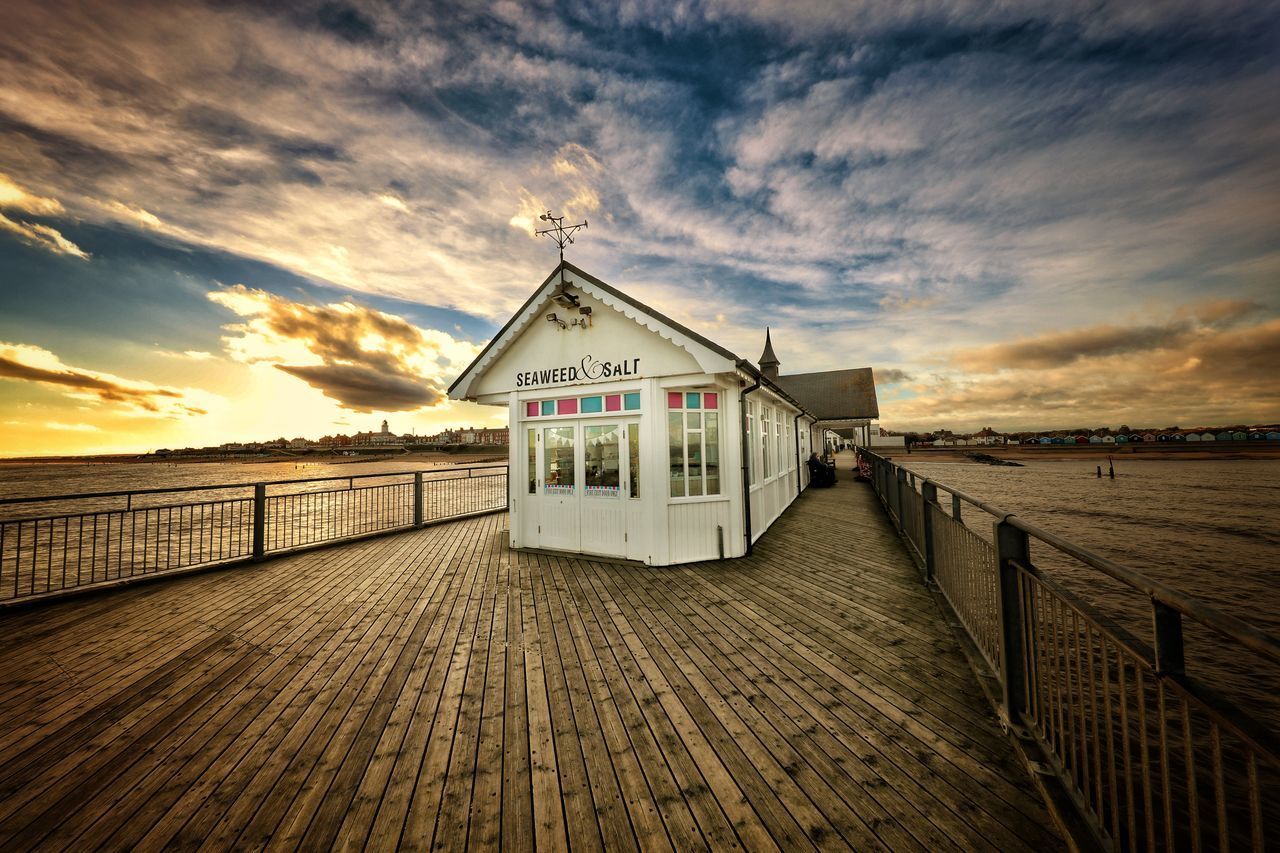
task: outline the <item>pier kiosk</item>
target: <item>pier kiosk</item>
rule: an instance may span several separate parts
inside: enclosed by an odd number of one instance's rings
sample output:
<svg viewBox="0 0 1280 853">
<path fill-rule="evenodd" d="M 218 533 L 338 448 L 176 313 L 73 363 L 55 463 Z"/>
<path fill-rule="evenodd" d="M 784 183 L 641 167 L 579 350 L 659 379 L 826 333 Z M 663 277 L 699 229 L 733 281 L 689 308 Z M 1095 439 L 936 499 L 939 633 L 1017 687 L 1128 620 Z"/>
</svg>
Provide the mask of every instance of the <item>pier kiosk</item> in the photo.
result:
<svg viewBox="0 0 1280 853">
<path fill-rule="evenodd" d="M 449 389 L 451 398 L 507 407 L 510 421 L 510 543 L 513 548 L 535 548 L 629 559 L 656 566 L 743 555 L 807 484 L 806 460 L 811 450 L 821 450 L 819 419 L 785 389 L 788 377 L 776 375 L 776 358 L 767 372 L 563 260 Z M 873 405 L 875 396 L 869 369 L 864 369 Z M 850 410 L 848 417 L 875 416 Z"/>
</svg>

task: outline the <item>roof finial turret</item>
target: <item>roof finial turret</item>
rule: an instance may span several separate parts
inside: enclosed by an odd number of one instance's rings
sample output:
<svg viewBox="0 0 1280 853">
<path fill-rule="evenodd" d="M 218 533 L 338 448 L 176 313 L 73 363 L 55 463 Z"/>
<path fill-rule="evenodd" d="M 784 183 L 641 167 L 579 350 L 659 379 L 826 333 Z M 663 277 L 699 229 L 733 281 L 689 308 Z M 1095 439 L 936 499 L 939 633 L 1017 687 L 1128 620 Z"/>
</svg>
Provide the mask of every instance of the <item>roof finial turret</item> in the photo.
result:
<svg viewBox="0 0 1280 853">
<path fill-rule="evenodd" d="M 759 366 L 765 377 L 771 380 L 776 380 L 778 377 L 778 370 L 780 363 L 773 351 L 771 340 L 770 331 L 768 327 L 766 329 L 766 339 L 764 349 L 759 361 Z"/>
</svg>

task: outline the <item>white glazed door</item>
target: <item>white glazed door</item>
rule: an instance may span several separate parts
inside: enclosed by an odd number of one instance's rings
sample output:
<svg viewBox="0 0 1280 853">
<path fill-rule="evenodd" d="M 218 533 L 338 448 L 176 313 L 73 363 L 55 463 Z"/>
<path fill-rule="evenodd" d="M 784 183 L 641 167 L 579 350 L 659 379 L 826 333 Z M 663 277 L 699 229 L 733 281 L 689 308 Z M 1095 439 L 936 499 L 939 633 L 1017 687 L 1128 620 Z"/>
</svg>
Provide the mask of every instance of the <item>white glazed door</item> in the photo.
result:
<svg viewBox="0 0 1280 853">
<path fill-rule="evenodd" d="M 622 424 L 616 421 L 582 422 L 581 429 L 582 464 L 581 527 L 582 550 L 590 553 L 615 556 L 621 556 L 626 554 L 625 480 L 627 465 L 625 432 Z"/>
<path fill-rule="evenodd" d="M 546 426 L 541 429 L 541 451 L 539 455 L 541 489 L 537 498 L 539 505 L 539 534 L 538 545 L 553 550 L 578 551 L 582 549 L 579 520 L 582 484 L 581 427 L 571 422 L 552 426 Z"/>
</svg>

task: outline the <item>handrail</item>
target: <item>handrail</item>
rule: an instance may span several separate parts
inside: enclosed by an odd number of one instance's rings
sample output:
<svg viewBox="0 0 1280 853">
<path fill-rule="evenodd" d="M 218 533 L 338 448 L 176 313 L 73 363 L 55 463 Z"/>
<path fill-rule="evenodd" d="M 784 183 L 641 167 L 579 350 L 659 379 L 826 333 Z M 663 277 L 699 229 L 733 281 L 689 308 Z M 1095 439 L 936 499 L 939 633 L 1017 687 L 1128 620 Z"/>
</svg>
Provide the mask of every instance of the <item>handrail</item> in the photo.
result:
<svg viewBox="0 0 1280 853">
<path fill-rule="evenodd" d="M 1121 582 L 1168 606 L 1273 661 L 1280 663 L 1280 642 L 1241 619 L 1224 613 L 1201 600 L 1151 578 L 1014 516 L 1010 515 L 1009 520 L 1015 527 Z"/>
<path fill-rule="evenodd" d="M 1071 802 L 1096 842 L 1113 849 L 1195 848 L 1216 833 L 1218 845 L 1264 850 L 1266 837 L 1280 833 L 1280 739 L 1256 712 L 1188 673 L 1183 617 L 1230 641 L 1222 647 L 1229 656 L 1242 648 L 1272 663 L 1280 662 L 1280 641 L 1249 623 L 953 487 L 920 476 L 864 447 L 859 452 L 871 462 L 872 488 L 927 583 L 935 587 L 999 685 L 991 701 L 1032 760 L 1062 788 L 1054 803 Z M 1148 598 L 1151 616 L 1152 641 L 1143 641 L 1035 565 L 1030 548 L 1032 539 Z M 964 520 L 963 502 L 991 515 L 991 533 L 979 536 Z M 952 495 L 949 515 L 938 501 L 939 491 Z M 1060 809 L 1064 827 L 1075 823 Z"/>
<path fill-rule="evenodd" d="M 487 470 L 506 467 L 506 461 L 443 469 L 420 469 L 403 471 L 350 474 L 321 477 L 263 481 L 254 481 L 229 484 L 196 485 L 98 492 L 90 492 L 43 496 L 31 496 L 0 498 L 0 505 L 9 505 L 23 503 L 37 503 L 49 501 L 91 499 L 126 496 L 175 493 L 180 492 L 222 490 L 307 483 L 403 476 L 453 471 Z"/>
<path fill-rule="evenodd" d="M 921 478 L 923 482 L 955 496 L 999 519 L 1007 519 L 1014 527 L 1111 577 L 1234 640 L 1263 656 L 1280 663 L 1280 641 L 1264 633 L 1249 623 L 1220 611 L 1208 603 L 1158 581 L 1020 518 L 1016 515 L 930 478 Z M 864 448 L 859 452 L 895 467 L 902 467 Z"/>
<path fill-rule="evenodd" d="M 56 598 L 82 589 L 124 583 L 198 567 L 222 566 L 354 538 L 420 528 L 427 524 L 508 509 L 509 473 L 505 463 L 289 479 L 256 483 L 212 484 L 3 499 L 8 506 L 49 507 L 40 517 L 0 517 L 0 606 Z M 172 495 L 149 504 L 133 500 L 136 495 Z M 268 487 L 307 484 L 322 484 L 314 488 L 285 488 L 268 494 Z M 97 498 L 116 498 L 111 507 L 92 501 Z"/>
</svg>

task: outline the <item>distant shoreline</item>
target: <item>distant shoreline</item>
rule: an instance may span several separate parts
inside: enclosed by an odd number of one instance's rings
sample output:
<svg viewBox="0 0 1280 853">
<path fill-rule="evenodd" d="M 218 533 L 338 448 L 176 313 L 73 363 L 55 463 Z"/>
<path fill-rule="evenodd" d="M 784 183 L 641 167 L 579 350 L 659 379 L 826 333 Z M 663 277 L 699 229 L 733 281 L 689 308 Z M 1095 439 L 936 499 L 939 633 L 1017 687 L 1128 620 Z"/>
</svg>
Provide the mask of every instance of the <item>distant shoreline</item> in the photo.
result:
<svg viewBox="0 0 1280 853">
<path fill-rule="evenodd" d="M 405 453 L 372 453 L 350 456 L 333 453 L 228 455 L 217 454 L 170 457 L 130 454 L 86 456 L 65 456 L 0 458 L 0 464 L 22 464 L 26 465 L 55 464 L 103 465 L 116 464 L 194 464 L 227 463 L 239 464 L 302 463 L 337 464 L 401 460 L 407 463 L 427 461 L 439 462 L 443 461 L 462 463 L 507 459 L 507 448 L 495 448 L 451 453 L 432 451 L 413 451 Z"/>
<path fill-rule="evenodd" d="M 1223 442 L 1223 446 L 1169 445 L 1165 443 L 1114 445 L 1041 445 L 1008 445 L 945 447 L 913 447 L 908 455 L 905 448 L 870 448 L 877 454 L 900 461 L 907 459 L 935 462 L 973 462 L 966 454 L 979 453 L 1002 459 L 1022 462 L 1034 460 L 1055 461 L 1076 461 L 1103 464 L 1109 456 L 1126 461 L 1171 461 L 1280 460 L 1280 441 L 1267 444 Z"/>
</svg>

